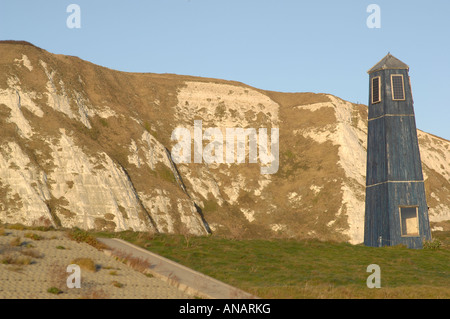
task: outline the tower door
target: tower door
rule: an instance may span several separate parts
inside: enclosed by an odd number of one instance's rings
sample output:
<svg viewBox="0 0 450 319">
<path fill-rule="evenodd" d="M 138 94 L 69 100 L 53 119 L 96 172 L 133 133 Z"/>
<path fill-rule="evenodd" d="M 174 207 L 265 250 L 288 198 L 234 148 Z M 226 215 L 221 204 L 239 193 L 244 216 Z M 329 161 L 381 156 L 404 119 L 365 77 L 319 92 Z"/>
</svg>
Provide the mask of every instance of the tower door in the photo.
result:
<svg viewBox="0 0 450 319">
<path fill-rule="evenodd" d="M 400 206 L 399 209 L 400 217 L 401 237 L 408 236 L 419 236 L 419 231 L 418 210 L 418 206 Z"/>
</svg>

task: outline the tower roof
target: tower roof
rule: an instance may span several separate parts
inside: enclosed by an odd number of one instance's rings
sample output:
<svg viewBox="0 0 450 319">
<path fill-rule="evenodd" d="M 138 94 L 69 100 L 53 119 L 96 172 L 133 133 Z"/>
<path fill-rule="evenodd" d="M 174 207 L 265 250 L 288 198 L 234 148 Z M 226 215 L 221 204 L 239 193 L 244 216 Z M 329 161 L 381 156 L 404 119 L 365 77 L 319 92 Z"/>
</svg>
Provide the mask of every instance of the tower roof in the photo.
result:
<svg viewBox="0 0 450 319">
<path fill-rule="evenodd" d="M 389 53 L 367 72 L 369 73 L 369 74 L 376 71 L 384 69 L 404 69 L 409 70 L 409 66 L 404 63 L 390 54 L 391 53 Z"/>
</svg>

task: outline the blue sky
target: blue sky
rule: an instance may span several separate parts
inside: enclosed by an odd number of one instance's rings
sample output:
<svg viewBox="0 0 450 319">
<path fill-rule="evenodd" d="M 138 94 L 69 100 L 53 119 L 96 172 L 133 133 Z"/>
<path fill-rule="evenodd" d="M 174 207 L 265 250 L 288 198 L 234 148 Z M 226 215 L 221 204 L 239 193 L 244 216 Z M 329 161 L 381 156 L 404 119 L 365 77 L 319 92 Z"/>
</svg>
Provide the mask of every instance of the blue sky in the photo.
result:
<svg viewBox="0 0 450 319">
<path fill-rule="evenodd" d="M 284 92 L 307 92 L 330 93 L 352 102 L 368 103 L 368 70 L 389 52 L 410 66 L 410 73 L 415 105 L 417 128 L 450 140 L 450 103 L 448 97 L 450 89 L 450 0 L 419 1 L 343 0 L 290 1 L 284 0 L 169 0 L 93 1 L 69 0 L 30 1 L 20 0 L 10 1 L 0 0 L 0 39 L 26 40 L 53 53 L 73 55 L 97 64 L 121 71 L 183 74 L 239 81 L 258 88 Z M 70 14 L 66 12 L 67 5 L 74 3 L 81 8 L 81 28 L 67 28 L 66 21 Z M 370 14 L 366 9 L 371 4 L 377 4 L 381 10 L 381 28 L 368 28 L 366 21 Z"/>
</svg>

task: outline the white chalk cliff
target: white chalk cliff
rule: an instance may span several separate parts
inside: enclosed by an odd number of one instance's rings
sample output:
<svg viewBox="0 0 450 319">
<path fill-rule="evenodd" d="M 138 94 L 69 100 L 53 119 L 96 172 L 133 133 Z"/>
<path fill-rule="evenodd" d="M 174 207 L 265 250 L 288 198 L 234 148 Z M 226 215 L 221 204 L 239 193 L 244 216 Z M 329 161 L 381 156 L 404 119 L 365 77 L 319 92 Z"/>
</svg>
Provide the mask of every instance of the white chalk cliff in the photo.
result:
<svg viewBox="0 0 450 319">
<path fill-rule="evenodd" d="M 348 102 L 329 94 L 297 93 L 282 93 L 259 90 L 237 82 L 173 75 L 124 73 L 97 66 L 77 58 L 53 54 L 27 43 L 4 41 L 0 46 L 0 222 L 32 225 L 50 223 L 56 226 L 115 231 L 127 230 L 204 235 L 212 232 L 234 237 L 281 237 L 330 239 L 358 243 L 363 241 L 367 113 L 367 106 Z M 193 134 L 194 120 L 202 120 L 203 130 L 216 127 L 223 131 L 227 128 L 279 128 L 279 170 L 274 174 L 260 174 L 261 162 L 249 163 L 247 150 L 245 163 L 173 163 L 170 153 L 176 142 L 170 137 L 176 127 L 185 127 Z M 431 222 L 433 230 L 445 230 L 450 218 L 450 142 L 422 131 L 418 131 Z"/>
</svg>

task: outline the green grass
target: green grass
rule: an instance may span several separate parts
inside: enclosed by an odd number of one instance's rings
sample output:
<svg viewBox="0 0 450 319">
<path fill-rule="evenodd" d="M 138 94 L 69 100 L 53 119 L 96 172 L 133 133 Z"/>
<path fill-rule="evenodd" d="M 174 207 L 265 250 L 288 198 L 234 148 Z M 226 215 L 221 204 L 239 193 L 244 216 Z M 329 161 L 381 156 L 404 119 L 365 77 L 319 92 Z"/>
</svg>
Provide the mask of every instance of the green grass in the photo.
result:
<svg viewBox="0 0 450 319">
<path fill-rule="evenodd" d="M 146 238 L 135 232 L 123 232 L 116 234 L 101 233 L 97 235 L 110 237 L 116 236 L 156 253 L 263 298 L 450 298 L 450 250 L 446 244 L 437 250 L 429 249 L 415 250 L 402 247 L 392 247 L 374 248 L 344 243 L 326 242 L 315 240 L 302 241 L 290 240 L 232 240 L 215 236 L 203 237 L 191 237 L 187 246 L 183 236 L 173 235 L 156 235 Z M 367 277 L 371 274 L 365 271 L 370 264 L 378 264 L 381 269 L 381 289 L 368 289 L 366 283 Z"/>
<path fill-rule="evenodd" d="M 59 288 L 55 287 L 51 287 L 47 289 L 47 292 L 53 294 L 59 294 L 63 293 Z"/>
<path fill-rule="evenodd" d="M 176 180 L 174 175 L 171 169 L 166 166 L 162 164 L 158 163 L 156 167 L 156 172 L 158 177 L 162 178 L 162 179 L 171 183 L 176 183 Z"/>
<path fill-rule="evenodd" d="M 49 231 L 54 230 L 56 229 L 52 226 L 27 226 L 20 224 L 16 223 L 18 224 L 1 224 L 1 228 L 5 229 L 20 230 L 30 230 L 45 231 Z"/>
</svg>

